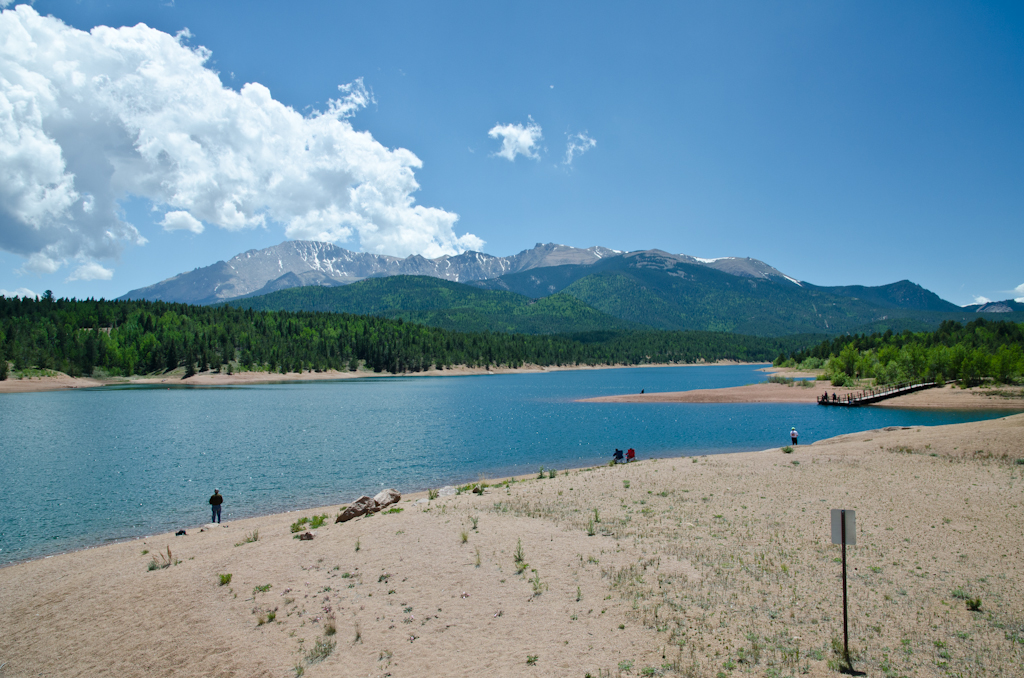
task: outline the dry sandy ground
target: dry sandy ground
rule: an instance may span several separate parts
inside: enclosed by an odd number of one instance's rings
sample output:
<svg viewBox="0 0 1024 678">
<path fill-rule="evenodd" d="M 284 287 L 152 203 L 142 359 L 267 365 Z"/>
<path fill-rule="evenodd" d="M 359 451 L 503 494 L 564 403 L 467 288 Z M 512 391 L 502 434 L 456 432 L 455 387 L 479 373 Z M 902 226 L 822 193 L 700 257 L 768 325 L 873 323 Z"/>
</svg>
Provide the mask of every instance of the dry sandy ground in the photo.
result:
<svg viewBox="0 0 1024 678">
<path fill-rule="evenodd" d="M 803 403 L 814 404 L 819 396 L 826 391 L 842 396 L 848 393 L 858 393 L 861 389 L 826 387 L 819 385 L 809 388 L 789 384 L 762 383 L 729 388 L 606 396 L 582 400 L 579 402 L 608 402 L 631 403 L 654 402 L 677 403 Z M 883 401 L 876 406 L 900 408 L 925 409 L 1003 409 L 1017 411 L 1024 410 L 1024 390 L 1017 388 L 979 388 L 963 389 L 950 385 L 945 387 L 929 389 Z"/>
<path fill-rule="evenodd" d="M 427 371 L 397 375 L 385 372 L 376 373 L 371 370 L 361 369 L 355 372 L 327 370 L 319 373 L 310 371 L 299 373 L 238 372 L 234 374 L 215 372 L 204 372 L 183 380 L 183 368 L 164 376 L 99 379 L 89 378 L 74 378 L 59 372 L 52 376 L 42 376 L 20 379 L 12 377 L 0 382 L 0 394 L 7 393 L 37 392 L 129 384 L 159 385 L 228 386 L 263 383 L 281 383 L 375 377 L 408 376 L 458 376 L 492 374 L 533 373 L 575 370 L 608 369 L 647 367 L 701 367 L 744 364 L 731 361 L 676 365 L 658 364 L 642 365 L 558 366 L 542 366 L 529 364 L 513 369 L 504 367 L 476 368 L 457 366 L 444 370 L 431 368 Z"/>
<path fill-rule="evenodd" d="M 404 510 L 319 528 L 313 541 L 294 540 L 288 525 L 313 511 L 254 518 L 179 537 L 167 534 L 0 568 L 0 675 L 5 676 L 473 676 L 831 676 L 832 640 L 842 634 L 839 548 L 829 541 L 829 509 L 856 509 L 857 545 L 849 548 L 850 636 L 857 668 L 872 676 L 1024 676 L 1024 482 L 1024 415 L 944 427 L 868 431 L 798 447 L 791 455 L 775 449 L 752 453 L 642 461 L 627 465 L 570 471 L 427 502 L 408 496 L 398 505 Z M 170 547 L 173 566 L 148 570 L 153 555 Z M 980 611 L 968 610 L 964 597 L 980 599 Z M 526 567 L 517 567 L 514 554 L 520 545 Z M 321 509 L 333 518 L 339 506 Z M 243 543 L 257 529 L 259 540 Z"/>
</svg>

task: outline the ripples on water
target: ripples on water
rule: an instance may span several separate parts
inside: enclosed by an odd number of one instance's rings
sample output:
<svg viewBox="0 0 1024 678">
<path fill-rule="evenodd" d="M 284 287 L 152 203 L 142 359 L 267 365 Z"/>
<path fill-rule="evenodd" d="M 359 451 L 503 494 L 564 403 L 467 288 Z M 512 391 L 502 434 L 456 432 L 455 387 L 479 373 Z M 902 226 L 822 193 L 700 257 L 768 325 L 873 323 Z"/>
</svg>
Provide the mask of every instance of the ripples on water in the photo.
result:
<svg viewBox="0 0 1024 678">
<path fill-rule="evenodd" d="M 758 450 L 788 444 L 788 430 L 796 425 L 805 443 L 854 431 L 897 425 L 935 425 L 999 417 L 1002 412 L 918 411 L 783 404 L 635 404 L 575 403 L 575 399 L 611 394 L 727 387 L 764 381 L 765 375 L 748 366 L 613 369 L 457 377 L 399 377 L 216 388 L 121 387 L 0 396 L 0 482 L 4 500 L 0 508 L 0 562 L 36 557 L 114 540 L 200 525 L 209 520 L 208 498 L 215 486 L 225 495 L 224 520 L 344 502 L 392 486 L 405 493 L 445 484 L 534 472 L 541 466 L 561 469 L 605 463 L 615 448 L 636 448 L 639 458 Z"/>
</svg>

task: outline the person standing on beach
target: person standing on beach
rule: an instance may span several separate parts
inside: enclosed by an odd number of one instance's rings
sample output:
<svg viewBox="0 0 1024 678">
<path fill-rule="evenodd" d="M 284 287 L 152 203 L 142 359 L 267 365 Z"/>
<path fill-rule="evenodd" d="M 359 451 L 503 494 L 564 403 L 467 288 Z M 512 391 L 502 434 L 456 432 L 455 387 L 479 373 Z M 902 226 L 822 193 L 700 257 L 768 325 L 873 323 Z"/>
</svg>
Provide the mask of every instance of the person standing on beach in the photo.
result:
<svg viewBox="0 0 1024 678">
<path fill-rule="evenodd" d="M 792 445 L 795 446 L 798 444 L 798 433 L 794 426 L 792 427 L 790 432 Z"/>
<path fill-rule="evenodd" d="M 223 495 L 219 494 L 219 490 L 215 487 L 214 494 L 210 497 L 209 501 L 212 511 L 212 518 L 211 522 L 216 523 L 221 523 L 221 508 L 223 501 Z"/>
</svg>

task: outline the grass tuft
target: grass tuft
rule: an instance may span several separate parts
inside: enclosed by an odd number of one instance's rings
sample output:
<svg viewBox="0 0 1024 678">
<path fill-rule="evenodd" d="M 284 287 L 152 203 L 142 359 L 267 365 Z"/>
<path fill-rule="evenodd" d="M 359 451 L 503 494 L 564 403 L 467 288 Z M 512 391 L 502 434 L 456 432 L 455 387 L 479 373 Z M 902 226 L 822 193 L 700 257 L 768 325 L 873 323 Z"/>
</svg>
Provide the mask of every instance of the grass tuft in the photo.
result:
<svg viewBox="0 0 1024 678">
<path fill-rule="evenodd" d="M 324 639 L 317 639 L 314 645 L 305 655 L 306 663 L 311 664 L 321 662 L 330 656 L 333 652 L 336 646 L 336 641 Z"/>
<path fill-rule="evenodd" d="M 147 569 L 151 571 L 159 569 L 166 569 L 173 565 L 179 564 L 181 561 L 173 558 L 169 545 L 166 550 L 166 556 L 159 552 L 155 554 L 149 564 Z"/>
<path fill-rule="evenodd" d="M 259 533 L 258 529 L 255 529 L 248 533 L 247 533 L 241 542 L 235 544 L 235 546 L 240 546 L 244 544 L 251 543 L 255 542 L 259 540 Z"/>
<path fill-rule="evenodd" d="M 219 585 L 224 586 L 230 584 L 232 577 L 231 572 L 226 574 L 218 574 L 219 580 Z"/>
</svg>

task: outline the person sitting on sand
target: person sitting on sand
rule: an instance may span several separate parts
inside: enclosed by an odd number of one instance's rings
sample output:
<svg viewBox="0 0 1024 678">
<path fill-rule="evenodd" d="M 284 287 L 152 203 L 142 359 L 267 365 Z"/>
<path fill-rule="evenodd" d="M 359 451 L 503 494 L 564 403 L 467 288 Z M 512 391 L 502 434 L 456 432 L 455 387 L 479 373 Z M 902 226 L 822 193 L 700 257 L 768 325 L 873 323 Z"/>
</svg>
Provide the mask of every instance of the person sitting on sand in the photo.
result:
<svg viewBox="0 0 1024 678">
<path fill-rule="evenodd" d="M 790 436 L 791 434 L 791 439 L 792 445 L 796 446 L 798 443 L 798 433 L 794 426 L 793 428 L 792 426 Z"/>
<path fill-rule="evenodd" d="M 613 457 L 613 463 L 624 463 L 623 455 L 623 451 L 619 449 L 615 449 Z"/>
<path fill-rule="evenodd" d="M 223 501 L 223 495 L 219 494 L 219 490 L 215 488 L 214 493 L 210 498 L 209 501 L 212 511 L 212 516 L 211 523 L 221 523 L 221 508 Z"/>
<path fill-rule="evenodd" d="M 635 451 L 633 448 L 629 448 L 626 455 L 626 462 L 634 461 L 635 459 Z"/>
</svg>

